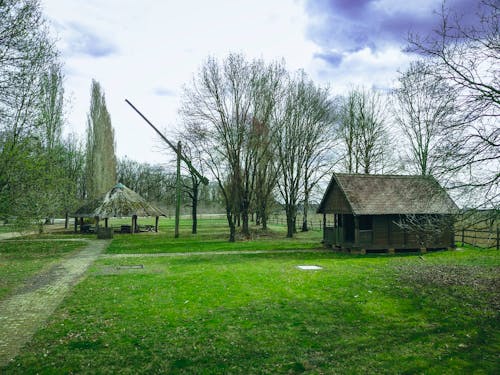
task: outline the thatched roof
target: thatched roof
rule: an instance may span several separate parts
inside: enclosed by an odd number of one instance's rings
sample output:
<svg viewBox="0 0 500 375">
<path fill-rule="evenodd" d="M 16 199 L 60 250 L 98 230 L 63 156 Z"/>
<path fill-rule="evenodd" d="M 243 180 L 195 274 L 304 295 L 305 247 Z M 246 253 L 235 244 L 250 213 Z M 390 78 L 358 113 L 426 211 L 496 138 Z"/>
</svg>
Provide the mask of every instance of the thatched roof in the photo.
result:
<svg viewBox="0 0 500 375">
<path fill-rule="evenodd" d="M 414 214 L 452 214 L 458 212 L 458 207 L 434 178 L 430 176 L 384 175 L 348 174 L 334 174 L 327 189 L 318 209 L 322 213 L 352 213 L 356 215 Z"/>
<path fill-rule="evenodd" d="M 89 202 L 78 209 L 75 213 L 75 217 L 97 217 L 101 218 L 114 217 L 130 217 L 134 215 L 141 216 L 166 216 L 161 210 L 149 203 L 137 193 L 120 183 L 118 183 L 108 192 L 98 199 Z"/>
</svg>

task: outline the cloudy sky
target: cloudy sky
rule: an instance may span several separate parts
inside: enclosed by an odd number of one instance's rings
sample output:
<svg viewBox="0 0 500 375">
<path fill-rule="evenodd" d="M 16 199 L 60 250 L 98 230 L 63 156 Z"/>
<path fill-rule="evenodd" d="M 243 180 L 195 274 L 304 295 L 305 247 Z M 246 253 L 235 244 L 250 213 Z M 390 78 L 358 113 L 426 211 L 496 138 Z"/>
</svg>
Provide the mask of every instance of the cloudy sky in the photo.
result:
<svg viewBox="0 0 500 375">
<path fill-rule="evenodd" d="M 404 69 L 411 57 L 402 51 L 408 32 L 429 33 L 437 24 L 436 12 L 441 8 L 441 0 L 214 0 L 208 1 L 174 0 L 42 0 L 43 9 L 54 30 L 65 66 L 66 81 L 65 86 L 71 102 L 67 115 L 70 131 L 84 136 L 90 97 L 91 79 L 99 81 L 104 89 L 115 132 L 118 156 L 151 163 L 166 162 L 167 158 L 159 152 L 159 141 L 152 131 L 123 100 L 128 98 L 156 125 L 175 141 L 173 131 L 179 124 L 178 110 L 183 85 L 188 84 L 207 56 L 223 57 L 232 52 L 241 52 L 249 58 L 263 58 L 269 61 L 284 58 L 289 70 L 303 69 L 319 84 L 329 85 L 334 93 L 341 93 L 351 86 L 363 85 L 385 90 L 393 85 L 398 69 Z M 447 6 L 464 15 L 473 14 L 477 4 L 476 0 L 447 0 Z"/>
</svg>

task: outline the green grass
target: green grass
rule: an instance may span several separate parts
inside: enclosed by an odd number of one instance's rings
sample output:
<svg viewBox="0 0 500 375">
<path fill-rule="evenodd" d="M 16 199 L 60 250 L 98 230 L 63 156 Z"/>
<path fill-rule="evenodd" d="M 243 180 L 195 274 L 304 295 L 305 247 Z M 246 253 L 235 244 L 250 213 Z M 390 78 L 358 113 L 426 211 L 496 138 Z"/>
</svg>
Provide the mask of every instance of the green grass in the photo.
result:
<svg viewBox="0 0 500 375">
<path fill-rule="evenodd" d="M 197 234 L 191 234 L 191 222 L 187 220 L 180 220 L 180 238 L 174 239 L 174 220 L 162 219 L 160 223 L 160 233 L 116 234 L 111 246 L 107 248 L 107 253 L 157 253 L 190 252 L 228 251 L 251 250 L 277 250 L 321 248 L 322 233 L 318 231 L 300 232 L 292 239 L 286 238 L 286 227 L 270 225 L 268 232 L 254 227 L 250 239 L 239 238 L 235 243 L 228 242 L 228 233 L 227 222 L 222 219 L 203 219 L 199 221 Z M 147 220 L 141 221 L 139 221 L 148 224 Z"/>
<path fill-rule="evenodd" d="M 10 224 L 4 225 L 6 224 L 0 224 L 0 233 L 16 232 L 17 228 L 14 225 Z"/>
<path fill-rule="evenodd" d="M 16 359 L 5 369 L 4 373 L 125 373 L 249 374 L 260 373 L 358 373 L 499 374 L 499 274 L 500 258 L 496 250 L 477 250 L 468 248 L 462 251 L 429 253 L 425 255 L 387 255 L 357 256 L 334 253 L 199 255 L 189 257 L 101 259 L 92 266 L 86 280 L 81 283 Z M 320 271 L 301 271 L 295 267 L 302 264 L 323 266 Z M 143 264 L 144 269 L 125 269 L 118 266 Z M 141 249 L 129 247 L 126 251 L 137 253 Z"/>
<path fill-rule="evenodd" d="M 11 294 L 13 290 L 19 287 L 29 278 L 38 272 L 49 267 L 64 256 L 83 246 L 84 242 L 51 242 L 35 241 L 31 242 L 19 241 L 6 241 L 0 241 L 0 300 Z"/>
</svg>

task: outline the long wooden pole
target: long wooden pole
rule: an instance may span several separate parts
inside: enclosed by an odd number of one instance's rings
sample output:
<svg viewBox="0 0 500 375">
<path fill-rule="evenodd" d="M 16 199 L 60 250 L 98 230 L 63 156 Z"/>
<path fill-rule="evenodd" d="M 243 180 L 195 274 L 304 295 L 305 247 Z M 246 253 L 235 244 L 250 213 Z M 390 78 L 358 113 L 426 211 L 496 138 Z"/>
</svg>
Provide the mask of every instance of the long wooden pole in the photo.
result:
<svg viewBox="0 0 500 375">
<path fill-rule="evenodd" d="M 179 237 L 179 228 L 180 216 L 181 194 L 181 173 L 180 169 L 181 165 L 181 142 L 179 141 L 177 145 L 177 155 L 176 188 L 176 197 L 175 220 L 175 232 L 174 237 L 177 238 Z"/>
<path fill-rule="evenodd" d="M 174 144 L 167 139 L 141 112 L 128 100 L 126 98 L 125 101 L 131 107 L 148 123 L 165 142 L 176 152 L 176 148 Z M 208 179 L 199 173 L 192 165 L 190 160 L 181 153 L 180 157 L 182 161 L 186 163 L 190 171 L 198 177 L 204 185 L 208 185 Z"/>
</svg>

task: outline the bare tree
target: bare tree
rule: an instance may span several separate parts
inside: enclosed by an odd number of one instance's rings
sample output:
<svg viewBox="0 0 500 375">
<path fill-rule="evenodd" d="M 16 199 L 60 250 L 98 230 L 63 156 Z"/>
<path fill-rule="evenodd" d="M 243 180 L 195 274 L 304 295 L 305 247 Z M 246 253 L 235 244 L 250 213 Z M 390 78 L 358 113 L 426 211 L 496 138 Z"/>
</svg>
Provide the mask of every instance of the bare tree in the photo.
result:
<svg viewBox="0 0 500 375">
<path fill-rule="evenodd" d="M 431 74 L 450 85 L 457 94 L 457 103 L 460 120 L 443 128 L 445 142 L 442 146 L 442 155 L 452 162 L 447 172 L 455 174 L 454 182 L 449 186 L 453 188 L 460 188 L 461 196 L 471 192 L 471 197 L 483 207 L 498 207 L 500 194 L 499 184 L 500 178 L 500 127 L 498 121 L 500 105 L 500 56 L 499 7 L 496 1 L 485 0 L 478 3 L 478 10 L 473 24 L 468 23 L 459 15 L 447 9 L 444 2 L 440 14 L 440 26 L 435 32 L 427 36 L 411 35 L 409 39 L 409 50 L 426 56 Z"/>
<path fill-rule="evenodd" d="M 279 168 L 278 188 L 284 206 L 287 219 L 287 237 L 292 237 L 296 229 L 296 219 L 298 207 L 301 198 L 308 203 L 310 190 L 316 183 L 319 176 L 315 174 L 324 163 L 324 156 L 332 144 L 331 102 L 328 98 L 328 90 L 316 87 L 313 82 L 309 80 L 302 71 L 297 76 L 291 79 L 287 85 L 287 92 L 281 105 L 276 108 L 275 119 L 276 123 L 275 138 L 275 146 Z"/>
<path fill-rule="evenodd" d="M 427 175 L 443 169 L 444 163 L 443 157 L 439 152 L 439 148 L 443 141 L 443 129 L 451 126 L 455 120 L 455 105 L 456 95 L 450 86 L 443 80 L 437 80 L 431 72 L 429 66 L 422 61 L 416 61 L 411 63 L 409 68 L 399 76 L 399 84 L 393 95 L 393 107 L 394 120 L 402 131 L 409 145 L 407 157 L 410 163 L 410 168 L 414 169 L 418 174 Z"/>
<path fill-rule="evenodd" d="M 338 116 L 340 123 L 338 134 L 344 149 L 343 161 L 344 167 L 348 173 L 363 173 L 367 174 L 382 171 L 387 168 L 388 160 L 388 146 L 390 139 L 385 125 L 388 106 L 387 101 L 379 92 L 362 88 L 357 88 L 350 91 L 347 96 L 341 99 L 341 105 Z"/>
<path fill-rule="evenodd" d="M 345 148 L 345 153 L 343 157 L 343 162 L 345 170 L 349 173 L 359 173 L 359 149 L 358 145 L 359 131 L 357 124 L 357 109 L 359 92 L 356 90 L 352 90 L 344 97 L 340 98 L 339 103 L 339 113 L 338 117 L 340 122 L 339 129 L 339 137 L 343 143 Z"/>
<path fill-rule="evenodd" d="M 242 235 L 249 236 L 249 214 L 255 191 L 255 173 L 258 164 L 265 154 L 257 124 L 266 123 L 274 103 L 274 91 L 275 81 L 279 79 L 280 64 L 265 65 L 262 61 L 247 62 L 242 55 L 231 54 L 221 63 L 211 57 L 207 60 L 189 88 L 185 89 L 183 105 L 181 110 L 188 132 L 196 137 L 198 143 L 208 154 L 204 161 L 207 168 L 217 181 L 226 204 L 226 214 L 230 231 L 229 241 L 235 241 L 236 222 L 241 216 L 242 222 Z"/>
</svg>

